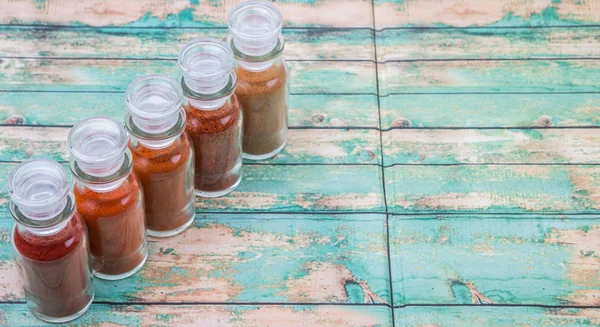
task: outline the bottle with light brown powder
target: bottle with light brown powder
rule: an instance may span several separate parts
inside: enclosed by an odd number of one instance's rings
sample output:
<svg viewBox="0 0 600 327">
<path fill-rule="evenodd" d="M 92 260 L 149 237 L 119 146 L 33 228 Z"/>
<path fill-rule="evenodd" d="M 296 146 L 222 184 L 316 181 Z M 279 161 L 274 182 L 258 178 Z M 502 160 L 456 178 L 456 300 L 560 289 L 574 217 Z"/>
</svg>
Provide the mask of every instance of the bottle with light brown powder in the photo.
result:
<svg viewBox="0 0 600 327">
<path fill-rule="evenodd" d="M 286 63 L 282 57 L 284 46 L 284 40 L 281 33 L 282 25 L 282 17 L 278 10 L 271 4 L 266 2 L 248 1 L 233 8 L 229 16 L 229 43 L 235 56 L 238 81 L 236 92 L 244 113 L 243 136 L 243 152 L 244 158 L 255 160 L 262 160 L 275 156 L 286 146 L 288 128 L 287 124 L 289 89 L 289 74 Z"/>
</svg>

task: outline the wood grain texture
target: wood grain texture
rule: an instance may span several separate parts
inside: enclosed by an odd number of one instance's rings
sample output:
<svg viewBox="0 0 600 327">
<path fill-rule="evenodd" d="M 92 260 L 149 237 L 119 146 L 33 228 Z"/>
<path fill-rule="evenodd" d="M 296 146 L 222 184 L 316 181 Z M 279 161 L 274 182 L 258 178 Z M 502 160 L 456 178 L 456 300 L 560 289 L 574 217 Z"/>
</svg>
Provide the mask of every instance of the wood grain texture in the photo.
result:
<svg viewBox="0 0 600 327">
<path fill-rule="evenodd" d="M 600 94 L 422 94 L 412 95 L 405 94 L 401 95 L 392 95 L 380 98 L 382 122 L 383 129 L 394 127 L 399 128 L 422 127 L 430 128 L 439 127 L 447 128 L 458 127 L 547 127 L 555 126 L 562 127 L 594 127 L 600 125 Z"/>
<path fill-rule="evenodd" d="M 569 164 L 600 164 L 600 129 L 500 129 L 420 130 L 395 129 L 383 133 L 384 165 L 401 164 L 507 164 L 521 163 L 534 164 L 552 164 L 556 163 Z"/>
<path fill-rule="evenodd" d="M 377 29 L 396 27 L 441 27 L 452 26 L 456 27 L 479 26 L 504 27 L 521 26 L 569 26 L 585 24 L 596 24 L 600 22 L 600 3 L 595 0 L 560 0 L 556 1 L 548 0 L 466 0 L 462 1 L 442 0 L 375 0 L 375 25 Z"/>
<path fill-rule="evenodd" d="M 243 169 L 243 179 L 240 185 L 235 191 L 224 197 L 212 199 L 197 198 L 197 206 L 199 212 L 235 212 L 246 213 L 256 211 L 291 212 L 326 212 L 330 211 L 345 212 L 349 211 L 364 212 L 384 212 L 385 208 L 383 196 L 383 188 L 380 167 L 373 165 L 246 165 Z M 16 164 L 12 163 L 1 163 L 0 168 L 0 211 L 8 216 L 7 207 L 8 197 L 6 183 L 9 174 Z"/>
<path fill-rule="evenodd" d="M 335 129 L 293 129 L 288 132 L 289 141 L 281 153 L 275 157 L 261 162 L 279 164 L 316 164 L 320 163 L 335 164 L 381 164 L 381 158 L 379 140 L 379 133 L 375 130 L 365 130 L 353 129 L 349 130 Z M 38 157 L 42 156 L 51 158 L 60 162 L 68 162 L 69 156 L 66 141 L 70 129 L 62 127 L 53 128 L 47 127 L 5 127 L 0 130 L 0 161 L 22 161 L 34 156 Z M 255 161 L 247 161 L 251 163 Z"/>
<path fill-rule="evenodd" d="M 557 166 L 521 165 L 475 165 L 473 166 L 396 166 L 385 168 L 387 202 L 390 212 L 406 214 L 417 213 L 459 213 L 469 212 L 492 213 L 528 213 L 533 212 L 556 213 L 597 213 L 600 208 L 600 166 L 590 165 Z"/>
<path fill-rule="evenodd" d="M 445 29 L 389 29 L 377 32 L 377 61 L 382 62 L 391 60 L 452 59 L 507 59 L 556 58 L 575 57 L 579 58 L 600 57 L 600 41 L 597 28 L 592 27 L 568 28 L 558 28 L 467 28 Z"/>
<path fill-rule="evenodd" d="M 414 307 L 395 309 L 395 317 L 397 325 L 409 327 L 443 327 L 484 326 L 505 327 L 524 326 L 553 326 L 576 327 L 592 326 L 600 324 L 600 309 L 566 309 L 554 308 L 550 309 L 531 307 L 489 307 L 473 306 L 451 307 L 431 307 Z"/>
<path fill-rule="evenodd" d="M 177 58 L 178 52 L 186 42 L 199 37 L 213 37 L 224 40 L 228 33 L 226 29 L 175 29 L 153 28 L 92 28 L 70 27 L 55 28 L 49 27 L 5 27 L 0 27 L 0 56 L 27 57 L 114 58 L 137 59 L 142 58 Z M 333 59 L 374 60 L 373 41 L 373 33 L 367 29 L 337 30 L 310 29 L 283 30 L 285 41 L 285 58 L 308 60 Z"/>
<path fill-rule="evenodd" d="M 598 305 L 600 293 L 600 277 L 597 273 L 600 267 L 597 254 L 600 250 L 600 221 L 591 216 L 559 217 L 529 216 L 517 218 L 500 215 L 488 216 L 468 216 L 424 217 L 417 219 L 398 217 L 390 217 L 390 244 L 392 265 L 394 300 L 396 305 L 416 303 L 481 304 L 574 305 L 585 306 Z"/>
<path fill-rule="evenodd" d="M 84 118 L 101 115 L 111 117 L 119 120 L 123 119 L 125 108 L 125 98 L 124 93 L 76 93 L 0 92 L 0 122 L 11 125 L 29 124 L 34 125 L 48 125 L 71 126 Z M 290 105 L 288 119 L 289 127 L 346 127 L 350 126 L 367 127 L 378 127 L 378 114 L 377 99 L 375 95 L 336 95 L 310 94 L 304 95 L 292 94 L 290 98 Z"/>
<path fill-rule="evenodd" d="M 160 326 L 194 327 L 198 326 L 207 327 L 220 327 L 224 326 L 239 327 L 302 327 L 309 326 L 332 327 L 392 327 L 391 309 L 384 307 L 317 306 L 299 305 L 284 306 L 280 305 L 247 306 L 207 305 L 116 305 L 94 304 L 86 315 L 73 322 L 70 326 L 77 327 L 107 326 L 116 327 L 137 327 Z M 14 305 L 0 305 L 0 324 L 13 327 L 56 326 L 55 324 L 47 324 L 33 318 L 23 303 Z"/>
<path fill-rule="evenodd" d="M 95 280 L 96 300 L 121 303 L 133 302 L 244 302 L 305 303 L 389 303 L 389 280 L 386 250 L 385 215 L 381 214 L 350 215 L 247 214 L 243 215 L 198 215 L 193 226 L 178 236 L 166 239 L 150 239 L 150 255 L 147 263 L 139 273 L 125 281 L 107 281 Z M 0 277 L 0 300 L 23 301 L 24 297 L 21 285 L 9 277 L 17 275 L 17 269 L 11 258 L 9 235 L 13 222 L 9 217 L 0 218 Z"/>
<path fill-rule="evenodd" d="M 489 61 L 451 61 L 389 62 L 379 66 L 380 95 L 387 95 L 391 93 L 452 93 L 459 92 L 474 93 L 487 92 L 491 93 L 500 92 L 512 92 L 521 93 L 540 92 L 544 93 L 561 92 L 596 92 L 600 91 L 598 79 L 600 75 L 600 60 L 551 60 L 517 61 Z"/>
<path fill-rule="evenodd" d="M 9 2 L 0 13 L 0 23 L 7 24 L 56 25 L 124 26 L 145 27 L 150 26 L 183 27 L 227 26 L 227 16 L 232 8 L 243 0 L 212 1 L 164 0 L 153 1 L 149 0 L 126 2 L 115 0 L 65 0 L 51 1 L 25 0 L 17 2 Z M 284 18 L 284 26 L 317 26 L 340 27 L 373 27 L 371 2 L 352 0 L 315 1 L 293 0 L 284 0 L 275 3 Z"/>
<path fill-rule="evenodd" d="M 14 59 L 4 58 L 0 67 L 0 90 L 85 91 L 124 91 L 129 83 L 139 76 L 150 74 L 163 74 L 175 77 L 178 73 L 176 61 L 170 60 L 111 60 L 89 59 L 78 60 L 68 59 Z M 300 62 L 288 62 L 291 71 L 290 78 L 290 92 L 297 93 L 376 93 L 375 72 L 375 64 L 369 61 L 365 62 L 341 62 L 304 61 Z"/>
</svg>

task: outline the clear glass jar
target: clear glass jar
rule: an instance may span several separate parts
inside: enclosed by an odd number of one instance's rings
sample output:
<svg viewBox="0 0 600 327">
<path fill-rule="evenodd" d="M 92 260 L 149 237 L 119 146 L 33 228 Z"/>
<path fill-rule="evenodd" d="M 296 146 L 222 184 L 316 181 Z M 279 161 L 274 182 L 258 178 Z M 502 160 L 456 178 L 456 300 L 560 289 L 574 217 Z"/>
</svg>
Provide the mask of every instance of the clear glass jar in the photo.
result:
<svg viewBox="0 0 600 327">
<path fill-rule="evenodd" d="M 243 139 L 243 156 L 248 159 L 255 160 L 261 160 L 276 156 L 285 146 L 287 141 L 289 89 L 289 71 L 286 63 L 282 57 L 284 46 L 284 39 L 281 32 L 282 28 L 282 18 L 278 9 L 268 2 L 248 1 L 240 4 L 233 8 L 228 17 L 229 35 L 228 40 L 236 60 L 235 70 L 238 78 L 238 85 L 235 92 L 241 104 L 244 116 Z"/>
<path fill-rule="evenodd" d="M 68 145 L 71 155 L 71 170 L 76 179 L 73 189 L 75 197 L 77 211 L 85 221 L 88 228 L 92 258 L 94 263 L 94 275 L 102 279 L 117 280 L 131 276 L 142 268 L 148 256 L 142 188 L 138 179 L 132 172 L 133 165 L 131 151 L 127 148 L 128 138 L 123 125 L 112 119 L 103 117 L 96 117 L 81 121 L 72 128 L 68 136 Z"/>
<path fill-rule="evenodd" d="M 186 117 L 182 104 L 183 93 L 181 88 L 175 80 L 161 75 L 147 75 L 134 80 L 125 91 L 128 110 L 125 121 L 130 137 L 129 148 L 133 155 L 133 170 L 143 186 L 147 235 L 159 237 L 168 237 L 181 233 L 194 222 L 195 213 L 194 170 L 194 153 L 189 136 L 185 133 Z"/>
<path fill-rule="evenodd" d="M 236 76 L 233 70 L 233 55 L 229 46 L 225 43 L 212 38 L 199 38 L 191 41 L 184 46 L 179 54 L 178 61 L 182 77 L 181 84 L 183 89 L 185 102 L 184 106 L 187 118 L 186 131 L 193 141 L 195 153 L 195 184 L 196 194 L 203 197 L 217 197 L 222 196 L 234 190 L 240 183 L 242 176 L 242 115 L 239 103 L 234 93 L 236 86 Z"/>
<path fill-rule="evenodd" d="M 54 161 L 46 159 L 34 159 L 22 163 L 15 168 L 9 177 L 8 186 L 11 201 L 10 206 L 11 213 L 16 222 L 12 232 L 11 240 L 16 261 L 25 292 L 27 304 L 32 313 L 40 319 L 49 322 L 60 323 L 72 320 L 82 315 L 90 306 L 94 296 L 93 279 L 87 230 L 84 222 L 75 211 L 74 201 L 67 183 L 68 179 L 64 168 Z"/>
</svg>

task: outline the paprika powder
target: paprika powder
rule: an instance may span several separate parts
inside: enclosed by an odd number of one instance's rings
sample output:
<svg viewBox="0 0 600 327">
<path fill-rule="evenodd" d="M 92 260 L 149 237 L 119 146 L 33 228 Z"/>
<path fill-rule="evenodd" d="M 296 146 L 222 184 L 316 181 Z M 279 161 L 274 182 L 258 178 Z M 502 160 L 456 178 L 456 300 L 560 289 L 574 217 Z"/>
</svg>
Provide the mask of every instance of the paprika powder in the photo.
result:
<svg viewBox="0 0 600 327">
<path fill-rule="evenodd" d="M 68 144 L 71 155 L 71 169 L 77 181 L 73 185 L 77 211 L 85 221 L 89 232 L 91 254 L 94 262 L 94 275 L 102 279 L 115 280 L 129 277 L 142 268 L 148 256 L 142 189 L 136 176 L 132 172 L 133 165 L 131 153 L 127 147 L 127 135 L 123 126 L 110 118 L 98 117 L 84 120 L 74 126 L 68 135 Z"/>
<path fill-rule="evenodd" d="M 134 172 L 143 186 L 144 194 L 146 227 L 148 235 L 159 237 L 168 237 L 182 232 L 193 223 L 195 212 L 194 165 L 194 154 L 189 136 L 184 132 L 186 124 L 186 116 L 182 106 L 182 90 L 175 80 L 160 75 L 148 75 L 139 78 L 130 84 L 126 92 L 128 112 L 125 120 L 130 136 L 129 148 L 133 155 Z"/>
<path fill-rule="evenodd" d="M 16 224 L 12 232 L 12 241 L 15 257 L 25 292 L 27 304 L 33 314 L 42 320 L 55 323 L 70 321 L 82 315 L 90 306 L 94 296 L 93 280 L 87 231 L 84 222 L 75 211 L 73 198 L 68 191 L 67 176 L 62 166 L 52 160 L 42 159 L 34 159 L 22 163 L 14 169 L 9 178 L 9 193 L 11 200 L 10 209 Z"/>
<path fill-rule="evenodd" d="M 239 100 L 244 114 L 243 135 L 243 156 L 248 159 L 255 160 L 262 160 L 275 156 L 286 146 L 288 128 L 287 124 L 289 91 L 288 69 L 286 63 L 282 57 L 284 46 L 284 39 L 281 32 L 282 28 L 282 16 L 275 6 L 267 2 L 249 1 L 240 4 L 233 8 L 228 18 L 229 32 L 229 43 L 235 56 L 236 62 L 235 70 L 237 75 L 238 83 L 235 93 Z"/>
<path fill-rule="evenodd" d="M 181 82 L 184 94 L 186 117 L 187 115 L 186 130 L 194 144 L 195 156 L 195 182 L 196 194 L 205 197 L 216 197 L 224 195 L 234 190 L 240 183 L 242 176 L 242 117 L 239 103 L 234 93 L 236 86 L 236 78 L 233 68 L 233 55 L 229 46 L 225 43 L 212 38 L 199 38 L 191 41 L 183 47 L 179 55 L 178 61 L 182 76 Z"/>
</svg>

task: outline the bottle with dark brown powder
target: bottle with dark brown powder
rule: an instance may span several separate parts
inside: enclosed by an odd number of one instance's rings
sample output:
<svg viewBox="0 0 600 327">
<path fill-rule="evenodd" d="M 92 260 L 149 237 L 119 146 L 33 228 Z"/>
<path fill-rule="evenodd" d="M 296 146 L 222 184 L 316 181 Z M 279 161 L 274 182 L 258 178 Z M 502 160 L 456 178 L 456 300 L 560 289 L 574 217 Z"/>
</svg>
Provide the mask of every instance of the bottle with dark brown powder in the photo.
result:
<svg viewBox="0 0 600 327">
<path fill-rule="evenodd" d="M 233 70 L 233 55 L 231 49 L 226 43 L 210 38 L 199 38 L 191 41 L 183 47 L 179 55 L 178 61 L 182 77 L 181 84 L 184 92 L 185 110 L 187 118 L 186 125 L 186 131 L 190 137 L 194 146 L 195 158 L 195 183 L 196 194 L 203 197 L 220 197 L 232 191 L 239 185 L 242 175 L 242 116 L 238 100 L 234 93 L 236 86 L 236 76 Z"/>
<path fill-rule="evenodd" d="M 235 55 L 238 84 L 236 92 L 244 114 L 243 139 L 243 152 L 244 158 L 255 160 L 262 160 L 275 156 L 285 147 L 287 139 L 287 124 L 289 89 L 289 73 L 285 62 L 282 57 L 284 46 L 284 40 L 281 33 L 282 23 L 282 18 L 278 10 L 272 4 L 265 2 L 249 1 L 240 4 L 233 8 L 229 16 L 229 43 Z"/>
</svg>

